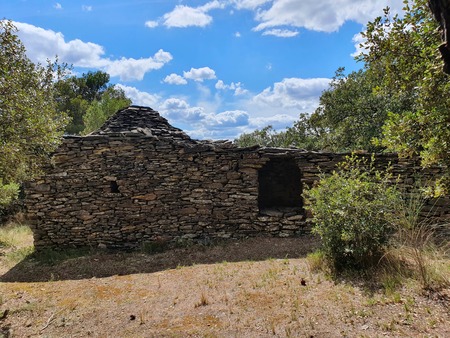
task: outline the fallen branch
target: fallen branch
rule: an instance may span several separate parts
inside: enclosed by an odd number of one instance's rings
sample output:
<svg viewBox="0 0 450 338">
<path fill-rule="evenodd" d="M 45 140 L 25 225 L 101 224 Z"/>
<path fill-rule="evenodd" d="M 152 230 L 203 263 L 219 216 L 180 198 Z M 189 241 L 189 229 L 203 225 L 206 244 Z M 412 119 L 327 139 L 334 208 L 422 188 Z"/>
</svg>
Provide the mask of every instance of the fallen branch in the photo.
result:
<svg viewBox="0 0 450 338">
<path fill-rule="evenodd" d="M 54 319 L 56 315 L 57 314 L 61 312 L 63 310 L 56 312 L 51 315 L 48 319 L 46 323 L 40 330 L 40 332 L 44 331 L 50 324 Z"/>
</svg>

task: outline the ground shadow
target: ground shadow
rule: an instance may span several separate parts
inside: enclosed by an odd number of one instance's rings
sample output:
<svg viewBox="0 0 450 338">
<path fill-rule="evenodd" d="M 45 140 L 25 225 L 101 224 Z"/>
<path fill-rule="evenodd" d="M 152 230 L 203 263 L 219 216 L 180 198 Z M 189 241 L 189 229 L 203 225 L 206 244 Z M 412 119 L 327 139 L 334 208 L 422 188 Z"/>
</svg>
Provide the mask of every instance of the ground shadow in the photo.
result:
<svg viewBox="0 0 450 338">
<path fill-rule="evenodd" d="M 179 266 L 188 266 L 196 264 L 211 264 L 220 262 L 259 261 L 271 258 L 275 259 L 304 257 L 309 253 L 314 251 L 319 246 L 319 240 L 311 234 L 296 238 L 251 238 L 243 240 L 230 240 L 213 245 L 193 245 L 175 248 L 158 253 L 150 254 L 139 252 L 116 252 L 94 251 L 80 257 L 61 260 L 51 264 L 42 262 L 33 256 L 27 258 L 15 266 L 0 277 L 0 282 L 43 282 L 59 280 L 71 280 L 106 277 L 116 275 L 123 275 L 139 273 L 151 273 L 175 268 Z"/>
</svg>

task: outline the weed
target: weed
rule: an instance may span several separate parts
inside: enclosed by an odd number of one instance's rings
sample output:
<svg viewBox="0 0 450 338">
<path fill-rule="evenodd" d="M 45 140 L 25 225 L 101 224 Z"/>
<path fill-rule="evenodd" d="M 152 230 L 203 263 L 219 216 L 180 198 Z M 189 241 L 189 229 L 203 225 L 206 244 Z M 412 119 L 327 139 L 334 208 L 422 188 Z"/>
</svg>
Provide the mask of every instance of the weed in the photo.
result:
<svg viewBox="0 0 450 338">
<path fill-rule="evenodd" d="M 324 272 L 328 271 L 328 266 L 325 254 L 322 251 L 318 250 L 316 251 L 308 254 L 307 257 L 307 261 L 309 269 L 312 272 Z"/>
<path fill-rule="evenodd" d="M 424 217 L 424 208 L 426 204 L 426 198 L 418 186 L 414 191 L 408 194 L 408 198 L 399 202 L 400 204 L 397 208 L 392 220 L 397 232 L 394 238 L 394 247 L 393 252 L 401 261 L 406 262 L 413 271 L 416 277 L 421 282 L 423 289 L 438 289 L 450 286 L 449 273 L 450 271 L 443 269 L 439 263 L 440 257 L 445 257 L 447 248 L 443 245 L 439 246 L 436 244 L 434 230 L 436 224 L 433 224 L 432 209 L 428 212 L 426 217 Z"/>
<path fill-rule="evenodd" d="M 383 274 L 381 278 L 382 280 L 382 286 L 385 294 L 389 296 L 394 294 L 398 288 L 401 284 L 401 281 L 398 276 L 394 274 L 392 275 Z"/>
<path fill-rule="evenodd" d="M 30 236 L 32 236 L 31 230 L 28 226 L 20 224 L 14 224 L 14 223 L 7 226 L 0 228 L 0 246 L 12 247 L 16 247 L 23 246 L 30 243 Z"/>
<path fill-rule="evenodd" d="M 14 265 L 19 262 L 22 261 L 34 253 L 34 246 L 27 246 L 29 247 L 25 247 L 19 248 L 10 252 L 6 253 L 5 257 L 9 265 Z"/>
<path fill-rule="evenodd" d="M 26 258 L 32 254 L 34 250 L 33 243 L 32 231 L 28 226 L 18 223 L 11 223 L 4 227 L 0 227 L 0 250 L 2 250 L 7 266 L 13 266 Z"/>
<path fill-rule="evenodd" d="M 142 325 L 146 323 L 146 312 L 143 311 L 145 310 L 141 310 L 139 313 L 139 324 Z"/>
<path fill-rule="evenodd" d="M 209 305 L 209 302 L 207 298 L 203 292 L 201 295 L 200 301 L 197 303 L 196 303 L 194 307 L 196 308 L 201 306 L 205 306 Z"/>
<path fill-rule="evenodd" d="M 285 334 L 287 338 L 289 338 L 293 337 L 291 328 L 290 327 L 286 327 L 285 330 Z"/>
<path fill-rule="evenodd" d="M 395 292 L 391 295 L 392 297 L 392 301 L 395 303 L 402 303 L 401 295 L 397 292 Z"/>
<path fill-rule="evenodd" d="M 276 335 L 276 327 L 275 322 L 276 321 L 272 320 L 270 322 L 270 327 L 271 331 L 274 336 Z"/>
<path fill-rule="evenodd" d="M 375 298 L 373 297 L 371 297 L 367 299 L 367 305 L 370 306 L 374 306 L 378 304 L 378 300 Z"/>
</svg>

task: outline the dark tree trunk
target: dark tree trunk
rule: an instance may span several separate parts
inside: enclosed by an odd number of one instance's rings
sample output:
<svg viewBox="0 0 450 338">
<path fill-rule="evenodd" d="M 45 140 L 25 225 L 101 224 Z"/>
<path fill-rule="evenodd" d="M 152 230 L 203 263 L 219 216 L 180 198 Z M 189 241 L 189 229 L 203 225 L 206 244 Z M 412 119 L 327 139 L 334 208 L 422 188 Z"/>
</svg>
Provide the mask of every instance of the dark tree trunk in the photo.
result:
<svg viewBox="0 0 450 338">
<path fill-rule="evenodd" d="M 444 63 L 443 69 L 445 73 L 450 74 L 450 18 L 450 0 L 428 0 L 429 6 L 436 20 L 439 22 L 442 34 L 442 38 L 443 42 L 439 47 Z"/>
</svg>

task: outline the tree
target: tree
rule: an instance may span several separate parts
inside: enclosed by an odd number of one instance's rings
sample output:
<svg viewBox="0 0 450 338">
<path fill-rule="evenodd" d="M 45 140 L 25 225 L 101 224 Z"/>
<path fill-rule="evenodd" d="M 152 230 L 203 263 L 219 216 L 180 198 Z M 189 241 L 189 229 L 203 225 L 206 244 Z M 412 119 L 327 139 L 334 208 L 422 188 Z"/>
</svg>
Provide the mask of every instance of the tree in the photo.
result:
<svg viewBox="0 0 450 338">
<path fill-rule="evenodd" d="M 117 89 L 113 86 L 109 86 L 102 94 L 99 100 L 94 100 L 89 106 L 83 118 L 83 122 L 85 127 L 82 134 L 87 134 L 100 128 L 105 121 L 119 110 L 130 105 L 132 101 L 127 97 L 122 89 Z"/>
<path fill-rule="evenodd" d="M 426 0 L 418 0 L 414 2 L 405 0 L 404 15 L 402 19 L 398 16 L 391 17 L 387 7 L 383 17 L 379 17 L 367 24 L 367 30 L 364 34 L 366 41 L 363 45 L 365 52 L 358 58 L 365 63 L 365 68 L 373 73 L 378 79 L 378 91 L 384 95 L 391 95 L 395 98 L 408 94 L 413 100 L 407 109 L 390 112 L 383 128 L 383 134 L 380 144 L 405 156 L 420 155 L 424 166 L 435 164 L 450 167 L 450 84 L 449 77 L 441 71 L 439 52 L 440 39 L 437 22 L 433 18 L 427 6 Z M 449 186 L 450 178 L 450 169 L 441 186 Z"/>
<path fill-rule="evenodd" d="M 270 147 L 279 147 L 283 146 L 276 141 L 277 134 L 271 125 L 269 125 L 260 130 L 256 130 L 250 133 L 243 133 L 233 142 L 240 147 L 248 147 L 257 145 L 261 146 Z"/>
<path fill-rule="evenodd" d="M 317 129 L 310 124 L 310 120 L 307 114 L 301 113 L 299 119 L 292 127 L 288 127 L 285 131 L 276 132 L 271 125 L 267 126 L 260 130 L 256 130 L 250 133 L 243 133 L 233 142 L 240 147 L 247 147 L 256 145 L 268 147 L 282 147 L 286 148 L 293 147 L 311 150 L 317 150 L 320 148 L 319 133 Z"/>
<path fill-rule="evenodd" d="M 57 92 L 55 97 L 57 104 L 57 109 L 62 112 L 66 112 L 71 117 L 71 121 L 66 128 L 66 133 L 71 134 L 81 134 L 85 128 L 84 120 L 83 118 L 90 104 L 96 100 L 100 100 L 105 92 L 112 85 L 108 85 L 110 78 L 109 74 L 101 71 L 97 71 L 95 72 L 89 72 L 84 74 L 80 77 L 73 76 L 61 80 L 56 83 Z"/>
<path fill-rule="evenodd" d="M 53 98 L 54 92 L 54 78 L 63 76 L 65 68 L 49 62 L 46 66 L 35 64 L 26 56 L 24 46 L 17 36 L 17 30 L 11 21 L 3 20 L 0 23 L 0 188 L 8 186 L 9 195 L 13 184 L 30 178 L 39 172 L 42 165 L 48 161 L 48 153 L 55 149 L 59 142 L 64 128 L 68 121 L 66 114 L 57 112 Z"/>
<path fill-rule="evenodd" d="M 383 124 L 387 118 L 389 112 L 396 112 L 401 111 L 409 107 L 412 98 L 408 94 L 395 96 L 390 93 L 381 92 L 378 88 L 378 77 L 370 69 L 355 71 L 346 76 L 343 68 L 339 68 L 332 80 L 329 88 L 322 93 L 319 106 L 309 119 L 310 128 L 314 128 L 319 132 L 321 143 L 321 148 L 332 151 L 343 152 L 362 150 L 373 152 L 380 151 L 381 147 L 373 143 L 374 139 L 381 137 Z"/>
</svg>

